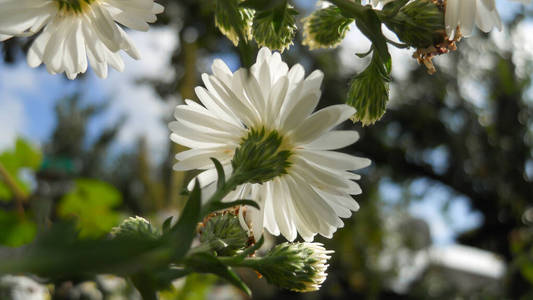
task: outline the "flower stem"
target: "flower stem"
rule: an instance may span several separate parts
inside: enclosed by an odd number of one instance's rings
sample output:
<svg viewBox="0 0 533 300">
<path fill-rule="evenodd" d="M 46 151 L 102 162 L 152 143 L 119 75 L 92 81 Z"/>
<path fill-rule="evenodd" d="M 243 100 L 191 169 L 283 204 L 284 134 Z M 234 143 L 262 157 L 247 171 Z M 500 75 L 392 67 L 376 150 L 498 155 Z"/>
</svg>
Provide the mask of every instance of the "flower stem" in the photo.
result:
<svg viewBox="0 0 533 300">
<path fill-rule="evenodd" d="M 14 196 L 15 202 L 17 209 L 18 214 L 22 217 L 24 216 L 24 208 L 22 203 L 26 200 L 28 196 L 27 195 L 17 184 L 15 180 L 3 165 L 0 161 L 0 174 L 3 179 L 4 182 L 9 188 L 12 192 Z"/>
<path fill-rule="evenodd" d="M 334 4 L 347 16 L 353 18 L 360 18 L 363 14 L 365 9 L 363 5 L 362 5 L 356 1 L 342 0 L 327 0 L 330 2 Z"/>
<path fill-rule="evenodd" d="M 242 179 L 245 177 L 242 171 L 240 173 L 239 169 L 236 169 L 222 187 L 217 189 L 216 191 L 203 206 L 201 216 L 205 216 L 213 211 L 213 207 L 218 203 L 221 202 L 224 197 L 238 186 L 246 182 L 247 181 Z"/>
</svg>

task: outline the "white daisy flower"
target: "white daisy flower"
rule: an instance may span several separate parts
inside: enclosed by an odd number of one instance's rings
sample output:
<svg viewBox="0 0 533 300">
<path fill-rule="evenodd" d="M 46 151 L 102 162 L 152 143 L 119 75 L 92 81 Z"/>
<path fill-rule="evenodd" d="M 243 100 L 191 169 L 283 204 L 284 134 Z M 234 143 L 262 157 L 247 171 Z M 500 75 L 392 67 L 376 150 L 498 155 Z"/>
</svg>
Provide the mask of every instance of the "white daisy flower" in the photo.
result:
<svg viewBox="0 0 533 300">
<path fill-rule="evenodd" d="M 499 14 L 496 8 L 495 0 L 447 0 L 445 16 L 445 21 L 446 31 L 451 40 L 453 39 L 457 33 L 457 28 L 460 28 L 460 33 L 464 36 L 470 36 L 475 25 L 484 32 L 489 32 L 495 27 L 501 30 L 502 28 L 502 22 Z M 510 1 L 521 2 L 524 4 L 530 3 L 531 0 L 512 0 Z"/>
<path fill-rule="evenodd" d="M 253 134 L 265 135 L 273 133 L 281 138 L 280 149 L 288 153 L 287 169 L 266 182 L 242 184 L 223 200 L 232 201 L 238 199 L 252 199 L 258 202 L 262 210 L 249 208 L 245 216 L 251 220 L 253 231 L 258 236 L 265 228 L 274 235 L 282 234 L 288 240 L 294 240 L 298 233 L 307 241 L 311 241 L 317 233 L 329 238 L 343 223 L 339 217 L 346 218 L 360 207 L 351 196 L 361 193 L 359 185 L 353 181 L 361 177 L 348 171 L 364 168 L 370 164 L 370 160 L 332 151 L 350 145 L 359 139 L 357 131 L 338 131 L 332 129 L 355 114 L 355 109 L 347 105 L 335 105 L 313 112 L 317 105 L 321 94 L 320 87 L 324 74 L 317 70 L 304 79 L 304 68 L 298 64 L 289 69 L 278 53 L 271 53 L 269 49 L 263 47 L 249 73 L 245 68 L 232 73 L 221 60 L 215 60 L 212 67 L 213 75 L 203 74 L 202 78 L 206 87 L 197 87 L 195 91 L 202 105 L 187 99 L 186 104 L 177 106 L 175 113 L 176 121 L 169 124 L 172 141 L 192 149 L 175 155 L 179 161 L 173 168 L 177 171 L 198 169 L 206 170 L 197 176 L 204 191 L 214 190 L 217 174 L 210 157 L 218 158 L 227 174 L 232 174 L 232 161 L 235 151 Z"/>
<path fill-rule="evenodd" d="M 13 36 L 27 36 L 37 33 L 44 27 L 42 33 L 37 37 L 28 51 L 27 58 L 28 63 L 32 68 L 44 63 L 51 74 L 65 73 L 69 79 L 74 79 L 80 73 L 85 73 L 89 63 L 99 77 L 103 78 L 107 77 L 107 68 L 108 64 L 120 72 L 124 69 L 124 63 L 118 51 L 123 50 L 136 60 L 141 56 L 124 31 L 116 22 L 136 30 L 147 31 L 149 27 L 148 23 L 156 22 L 156 14 L 163 12 L 163 7 L 152 0 L 0 0 L 0 41 L 5 40 Z"/>
</svg>

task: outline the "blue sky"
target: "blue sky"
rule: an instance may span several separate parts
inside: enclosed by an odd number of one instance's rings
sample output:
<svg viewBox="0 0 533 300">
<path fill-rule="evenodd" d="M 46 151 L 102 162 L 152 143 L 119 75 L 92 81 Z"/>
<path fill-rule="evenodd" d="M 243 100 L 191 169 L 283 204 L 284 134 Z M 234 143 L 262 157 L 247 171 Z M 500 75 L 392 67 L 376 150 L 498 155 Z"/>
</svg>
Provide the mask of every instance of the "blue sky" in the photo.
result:
<svg viewBox="0 0 533 300">
<path fill-rule="evenodd" d="M 126 119 L 126 123 L 116 142 L 116 149 L 126 149 L 134 145 L 138 137 L 146 136 L 156 160 L 162 158 L 168 142 L 168 130 L 161 120 L 170 117 L 173 111 L 173 106 L 181 100 L 177 97 L 161 100 L 149 85 L 138 84 L 135 80 L 144 77 L 157 79 L 170 78 L 174 75 L 168 63 L 172 52 L 178 43 L 176 30 L 171 28 L 156 28 L 147 33 L 137 32 L 129 33 L 143 56 L 142 60 L 136 61 L 124 56 L 126 66 L 124 74 L 112 70 L 107 80 L 98 79 L 91 71 L 82 79 L 74 81 L 67 80 L 62 76 L 48 74 L 44 68 L 32 69 L 26 65 L 22 52 L 17 64 L 7 65 L 0 60 L 0 124 L 4 124 L 0 130 L 0 150 L 9 148 L 18 134 L 39 145 L 49 137 L 55 125 L 54 108 L 56 100 L 80 90 L 86 103 L 95 102 L 110 101 L 110 106 L 108 111 L 90 124 L 89 131 L 93 137 L 103 129 L 113 124 L 123 115 Z M 443 188 L 436 187 L 435 193 L 411 204 L 408 209 L 410 213 L 429 221 L 435 244 L 451 244 L 457 233 L 477 226 L 482 220 L 479 214 L 471 211 L 465 198 L 454 198 L 446 214 L 441 210 L 445 203 L 452 197 L 450 192 Z M 353 53 L 367 51 L 369 44 L 357 31 L 352 31 L 343 46 L 340 56 L 341 61 L 345 60 L 347 66 L 353 66 Z M 410 51 L 402 50 L 393 50 L 394 76 L 401 77 L 416 64 L 410 57 Z M 384 184 L 380 191 L 388 203 L 396 202 L 400 192 L 397 187 L 391 184 Z M 505 1 L 497 1 L 503 18 L 509 17 L 520 5 Z M 237 57 L 220 56 L 231 65 L 236 67 Z M 531 42 L 525 46 L 525 52 L 533 53 L 533 46 Z M 211 61 L 207 61 L 199 69 L 206 72 Z M 417 187 L 428 182 L 415 182 L 412 187 L 415 191 Z M 349 67 L 344 72 L 355 71 Z M 433 159 L 440 160 L 438 153 Z"/>
</svg>

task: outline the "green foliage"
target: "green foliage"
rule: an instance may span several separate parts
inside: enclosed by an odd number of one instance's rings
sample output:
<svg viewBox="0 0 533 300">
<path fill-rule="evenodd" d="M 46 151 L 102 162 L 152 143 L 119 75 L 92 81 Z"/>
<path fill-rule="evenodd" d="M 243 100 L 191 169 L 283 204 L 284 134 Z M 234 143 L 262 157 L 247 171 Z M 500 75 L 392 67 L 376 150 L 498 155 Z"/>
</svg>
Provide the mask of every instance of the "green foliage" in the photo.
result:
<svg viewBox="0 0 533 300">
<path fill-rule="evenodd" d="M 256 42 L 261 46 L 265 46 L 274 50 L 278 50 L 282 52 L 290 47 L 294 38 L 297 27 L 295 23 L 295 17 L 293 17 L 299 13 L 286 1 L 282 1 L 278 5 L 268 9 L 256 11 L 253 21 L 252 34 Z"/>
<path fill-rule="evenodd" d="M 186 278 L 183 286 L 179 288 L 171 287 L 170 289 L 166 290 L 160 292 L 160 300 L 202 300 L 207 299 L 208 295 L 217 279 L 217 277 L 213 275 L 205 274 L 191 274 Z"/>
<path fill-rule="evenodd" d="M 120 194 L 113 186 L 101 181 L 89 179 L 76 179 L 73 190 L 62 198 L 59 204 L 57 212 L 59 216 L 65 219 L 74 218 L 76 219 L 81 236 L 88 237 L 96 237 L 107 233 L 111 228 L 117 224 L 120 218 L 120 214 L 113 209 L 122 203 L 122 198 Z"/>
<path fill-rule="evenodd" d="M 21 138 L 17 138 L 15 145 L 15 148 L 11 151 L 6 151 L 0 154 L 0 162 L 9 174 L 14 180 L 16 185 L 24 192 L 29 192 L 29 186 L 19 175 L 20 171 L 25 168 L 35 171 L 41 166 L 42 155 L 40 151 L 33 148 L 28 142 Z M 10 201 L 13 197 L 12 192 L 8 186 L 6 186 L 2 179 L 0 181 L 0 201 Z"/>
<path fill-rule="evenodd" d="M 303 19 L 304 27 L 304 39 L 303 44 L 309 46 L 310 50 L 321 48 L 332 48 L 338 46 L 345 37 L 349 29 L 350 24 L 354 22 L 354 18 L 345 17 L 337 6 L 331 6 L 326 8 L 314 11 L 308 18 Z"/>
<path fill-rule="evenodd" d="M 247 285 L 237 276 L 230 267 L 224 264 L 220 261 L 214 256 L 208 253 L 202 252 L 191 255 L 187 258 L 186 263 L 187 267 L 199 273 L 205 273 L 214 274 L 226 280 L 230 283 L 236 287 L 240 289 L 248 295 L 251 296 L 251 292 Z"/>
<path fill-rule="evenodd" d="M 200 219 L 202 197 L 201 196 L 201 189 L 198 180 L 196 180 L 195 185 L 176 225 L 163 236 L 172 246 L 173 250 L 173 260 L 181 260 L 187 253 L 191 247 L 196 231 L 197 224 Z"/>
<path fill-rule="evenodd" d="M 363 125 L 370 125 L 381 119 L 386 110 L 386 105 L 389 98 L 390 66 L 390 64 L 384 63 L 376 53 L 374 53 L 371 61 L 366 69 L 352 80 L 348 94 L 347 104 L 356 108 L 356 112 L 352 119 L 354 121 L 361 121 Z"/>
<path fill-rule="evenodd" d="M 276 131 L 268 131 L 264 128 L 250 130 L 248 136 L 243 139 L 240 145 L 236 150 L 232 162 L 232 166 L 236 173 L 242 176 L 240 184 L 247 182 L 254 183 L 263 183 L 283 174 L 286 174 L 290 164 L 289 159 L 291 152 L 287 150 L 283 150 L 283 137 Z"/>
<path fill-rule="evenodd" d="M 7 212 L 0 210 L 0 245 L 16 247 L 26 244 L 30 242 L 34 239 L 37 229 L 35 223 L 24 218 L 20 216 L 13 212 Z"/>
<path fill-rule="evenodd" d="M 250 39 L 253 14 L 252 10 L 240 6 L 241 0 L 215 0 L 215 22 L 220 31 L 237 46 L 241 40 L 245 42 Z"/>
</svg>

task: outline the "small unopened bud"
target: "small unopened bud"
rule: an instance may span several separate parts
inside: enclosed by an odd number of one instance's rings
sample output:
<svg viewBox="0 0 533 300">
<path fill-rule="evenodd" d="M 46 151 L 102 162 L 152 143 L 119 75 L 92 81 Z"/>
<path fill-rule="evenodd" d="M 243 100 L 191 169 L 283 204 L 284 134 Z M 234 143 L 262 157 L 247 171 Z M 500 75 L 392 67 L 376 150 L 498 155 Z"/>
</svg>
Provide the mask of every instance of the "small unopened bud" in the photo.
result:
<svg viewBox="0 0 533 300">
<path fill-rule="evenodd" d="M 240 184 L 247 183 L 262 183 L 270 180 L 278 176 L 285 174 L 290 166 L 289 158 L 292 153 L 288 150 L 284 150 L 284 139 L 276 130 L 270 131 L 263 128 L 257 130 L 255 129 L 250 130 L 249 134 L 243 139 L 240 145 L 236 150 L 232 162 L 232 166 L 235 174 L 240 174 L 242 178 Z"/>
<path fill-rule="evenodd" d="M 225 212 L 221 214 L 215 214 L 211 216 L 205 221 L 201 230 L 200 241 L 204 244 L 209 244 L 210 248 L 217 252 L 218 255 L 226 256 L 230 256 L 236 253 L 237 251 L 246 247 L 249 239 L 247 232 L 241 226 L 237 215 L 230 212 Z"/>
<path fill-rule="evenodd" d="M 274 50 L 278 50 L 282 52 L 293 44 L 293 41 L 297 27 L 295 23 L 295 15 L 297 15 L 297 11 L 288 3 L 282 1 L 282 3 L 270 9 L 256 11 L 253 21 L 252 32 L 254 38 L 259 46 L 265 46 Z"/>
<path fill-rule="evenodd" d="M 426 65 L 429 74 L 437 72 L 431 60 L 436 56 L 447 53 L 457 49 L 455 44 L 462 36 L 458 32 L 452 40 L 446 34 L 444 18 L 446 1 L 438 0 L 415 0 L 402 7 L 396 12 L 398 8 L 394 6 L 400 5 L 401 1 L 394 1 L 387 4 L 383 10 L 382 20 L 398 37 L 404 43 L 411 47 L 418 48 L 413 56 L 421 64 Z"/>
<path fill-rule="evenodd" d="M 155 239 L 159 238 L 161 234 L 156 228 L 151 225 L 149 221 L 141 217 L 137 216 L 135 217 L 130 217 L 123 221 L 119 226 L 115 227 L 111 230 L 111 234 L 112 238 L 117 238 L 140 239 Z"/>
<path fill-rule="evenodd" d="M 326 271 L 328 267 L 327 261 L 330 259 L 330 255 L 333 251 L 325 249 L 321 243 L 282 243 L 273 248 L 265 257 L 257 260 L 253 267 L 266 278 L 268 282 L 283 288 L 292 290 L 298 292 L 309 292 L 318 290 L 327 277 Z"/>
<path fill-rule="evenodd" d="M 302 20 L 304 25 L 304 39 L 303 44 L 309 46 L 310 50 L 321 48 L 333 48 L 338 46 L 344 38 L 349 30 L 349 26 L 354 22 L 354 19 L 345 17 L 341 12 L 339 8 L 335 6 L 330 6 L 325 8 L 317 10 L 309 16 Z"/>
<path fill-rule="evenodd" d="M 365 126 L 374 124 L 377 121 L 384 115 L 389 97 L 389 84 L 390 78 L 388 72 L 380 62 L 377 54 L 374 54 L 370 65 L 361 73 L 352 80 L 348 94 L 346 103 L 356 109 L 356 113 L 350 118 L 355 122 L 360 121 Z"/>
<path fill-rule="evenodd" d="M 251 36 L 251 27 L 253 16 L 253 10 L 248 9 L 240 6 L 241 0 L 217 0 L 215 4 L 215 24 L 224 35 L 233 42 L 236 47 L 241 39 L 250 40 Z"/>
<path fill-rule="evenodd" d="M 397 12 L 389 17 L 382 17 L 383 21 L 398 37 L 401 41 L 412 47 L 419 48 L 424 48 L 442 41 L 445 36 L 444 10 L 440 7 L 432 0 L 415 0 L 400 8 Z M 396 0 L 387 4 L 383 10 L 385 16 L 387 16 L 387 12 L 391 10 L 396 11 L 397 8 L 390 8 L 398 5 Z"/>
</svg>

